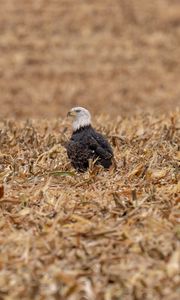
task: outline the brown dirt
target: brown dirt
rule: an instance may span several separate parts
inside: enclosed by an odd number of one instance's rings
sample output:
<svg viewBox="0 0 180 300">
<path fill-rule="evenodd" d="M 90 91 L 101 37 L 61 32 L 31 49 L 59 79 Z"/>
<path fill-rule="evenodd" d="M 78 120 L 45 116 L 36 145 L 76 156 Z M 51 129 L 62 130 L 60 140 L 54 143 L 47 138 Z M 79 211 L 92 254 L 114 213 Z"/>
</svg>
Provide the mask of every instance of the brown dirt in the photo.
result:
<svg viewBox="0 0 180 300">
<path fill-rule="evenodd" d="M 179 61 L 180 45 L 180 7 L 179 0 L 154 0 L 150 1 L 142 0 L 96 0 L 91 1 L 77 0 L 55 0 L 51 1 L 41 0 L 0 0 L 1 15 L 0 24 L 0 102 L 1 106 L 0 117 L 19 117 L 23 118 L 32 117 L 44 117 L 51 118 L 65 115 L 68 108 L 78 104 L 87 106 L 93 112 L 98 114 L 104 112 L 114 116 L 125 113 L 129 114 L 139 110 L 148 110 L 164 113 L 177 107 L 180 97 L 180 65 Z"/>
<path fill-rule="evenodd" d="M 179 177 L 180 155 L 180 113 L 177 108 L 180 94 L 179 78 L 180 74 L 179 54 L 180 50 L 180 5 L 178 0 L 106 0 L 102 1 L 68 0 L 30 0 L 0 0 L 1 15 L 0 22 L 0 120 L 0 300 L 54 300 L 59 299 L 66 300 L 179 300 L 179 251 L 180 229 L 179 225 L 180 193 Z M 63 145 L 70 135 L 69 122 L 64 118 L 69 108 L 77 104 L 87 106 L 93 113 L 95 127 L 107 136 L 113 146 L 116 162 L 112 169 L 108 172 L 93 166 L 84 174 L 78 174 L 71 168 Z"/>
</svg>

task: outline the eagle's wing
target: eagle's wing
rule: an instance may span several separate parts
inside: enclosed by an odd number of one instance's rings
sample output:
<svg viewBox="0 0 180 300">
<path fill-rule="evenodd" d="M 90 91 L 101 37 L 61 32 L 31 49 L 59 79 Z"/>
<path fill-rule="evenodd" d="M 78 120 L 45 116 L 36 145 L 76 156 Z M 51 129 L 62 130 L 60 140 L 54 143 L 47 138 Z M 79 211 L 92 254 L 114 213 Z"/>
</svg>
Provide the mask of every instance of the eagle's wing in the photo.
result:
<svg viewBox="0 0 180 300">
<path fill-rule="evenodd" d="M 107 160 L 112 158 L 113 156 L 113 152 L 111 147 L 107 140 L 105 140 L 103 136 L 101 134 L 97 134 L 96 132 L 96 135 L 89 138 L 89 146 L 90 150 L 94 151 L 97 156 L 102 159 L 106 159 Z"/>
</svg>

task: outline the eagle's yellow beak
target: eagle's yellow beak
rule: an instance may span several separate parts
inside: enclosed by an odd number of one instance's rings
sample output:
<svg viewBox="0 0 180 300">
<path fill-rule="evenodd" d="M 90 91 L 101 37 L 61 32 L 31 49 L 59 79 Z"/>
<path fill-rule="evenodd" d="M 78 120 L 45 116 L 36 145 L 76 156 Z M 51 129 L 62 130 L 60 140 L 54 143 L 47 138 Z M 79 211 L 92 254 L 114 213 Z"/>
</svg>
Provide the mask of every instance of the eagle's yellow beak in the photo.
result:
<svg viewBox="0 0 180 300">
<path fill-rule="evenodd" d="M 74 111 L 70 111 L 67 113 L 67 117 L 75 117 L 76 116 L 76 112 Z"/>
</svg>

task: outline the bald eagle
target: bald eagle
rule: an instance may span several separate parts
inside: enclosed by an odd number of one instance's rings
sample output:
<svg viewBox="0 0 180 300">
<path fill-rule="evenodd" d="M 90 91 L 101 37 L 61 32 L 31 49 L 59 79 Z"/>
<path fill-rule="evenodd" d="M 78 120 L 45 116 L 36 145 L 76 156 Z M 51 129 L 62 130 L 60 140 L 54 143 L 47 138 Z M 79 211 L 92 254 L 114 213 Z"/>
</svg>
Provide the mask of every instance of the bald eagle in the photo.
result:
<svg viewBox="0 0 180 300">
<path fill-rule="evenodd" d="M 100 164 L 107 170 L 112 164 L 113 155 L 113 151 L 108 141 L 104 138 L 102 134 L 98 133 L 91 125 L 91 116 L 88 110 L 82 107 L 74 107 L 68 112 L 67 116 L 70 116 L 74 118 L 73 123 L 73 132 L 70 140 L 67 145 L 67 155 L 70 160 L 72 165 L 76 170 L 80 172 L 84 172 L 88 169 L 89 165 L 89 159 L 95 161 L 95 164 Z"/>
</svg>

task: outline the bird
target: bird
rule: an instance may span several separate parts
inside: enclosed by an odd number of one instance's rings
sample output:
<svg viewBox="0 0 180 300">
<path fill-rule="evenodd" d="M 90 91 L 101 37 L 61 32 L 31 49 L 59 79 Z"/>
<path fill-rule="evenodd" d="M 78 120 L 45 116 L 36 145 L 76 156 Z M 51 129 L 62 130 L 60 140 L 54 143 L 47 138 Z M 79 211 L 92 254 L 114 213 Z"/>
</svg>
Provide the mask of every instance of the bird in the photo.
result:
<svg viewBox="0 0 180 300">
<path fill-rule="evenodd" d="M 105 169 L 109 169 L 112 164 L 113 158 L 113 150 L 110 144 L 104 136 L 93 128 L 91 124 L 91 115 L 89 111 L 83 107 L 74 107 L 68 112 L 67 117 L 73 117 L 73 121 L 72 126 L 73 130 L 72 135 L 66 146 L 67 155 L 70 160 L 72 166 L 79 172 L 86 172 L 90 165 L 90 161 L 94 161 L 94 164 L 103 166 Z"/>
</svg>

